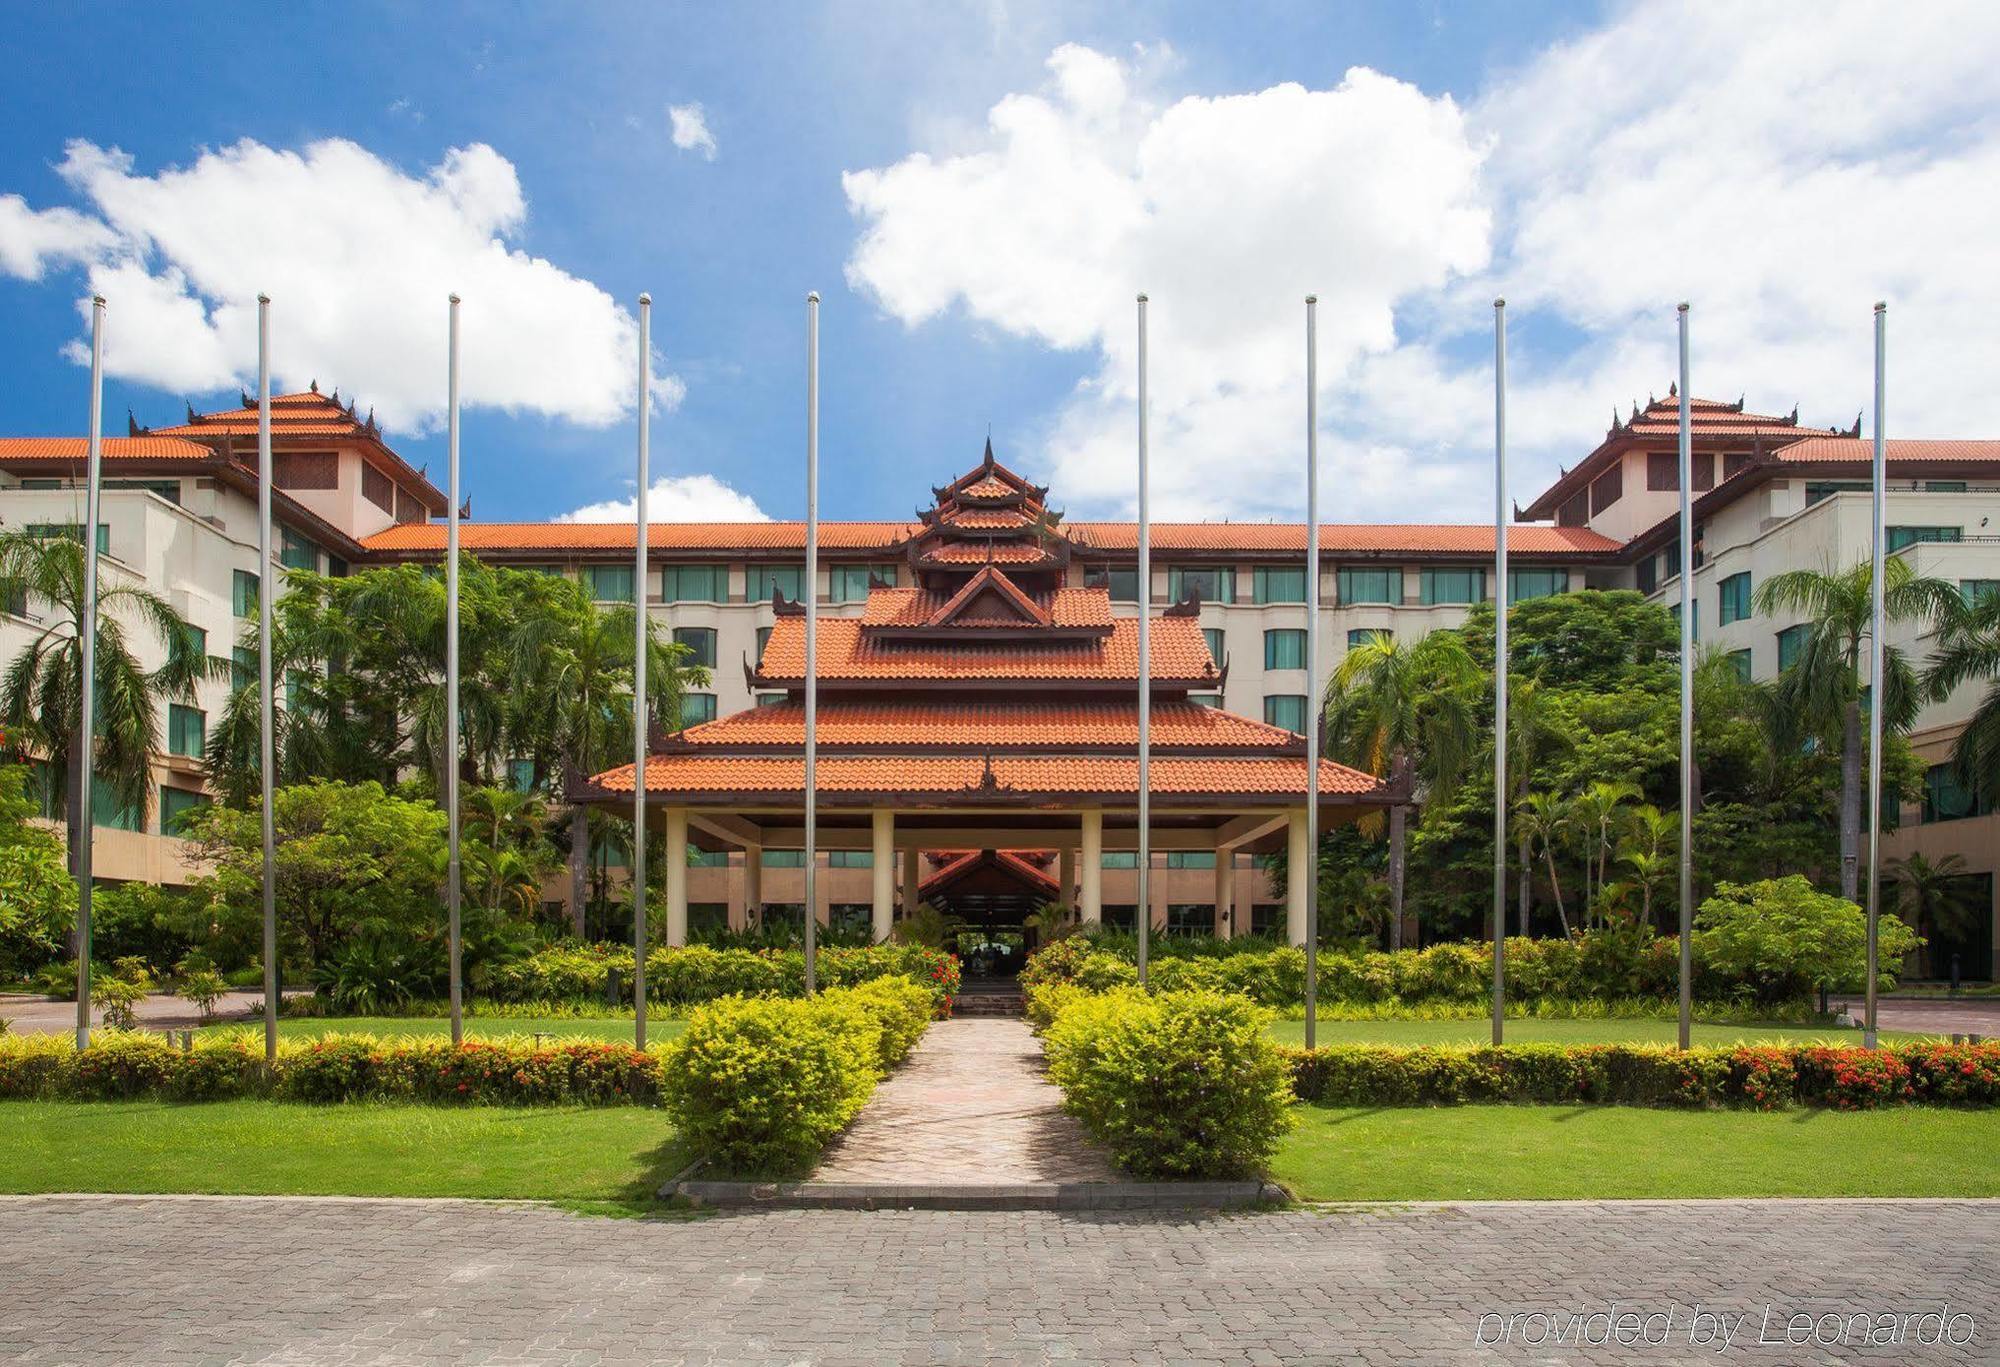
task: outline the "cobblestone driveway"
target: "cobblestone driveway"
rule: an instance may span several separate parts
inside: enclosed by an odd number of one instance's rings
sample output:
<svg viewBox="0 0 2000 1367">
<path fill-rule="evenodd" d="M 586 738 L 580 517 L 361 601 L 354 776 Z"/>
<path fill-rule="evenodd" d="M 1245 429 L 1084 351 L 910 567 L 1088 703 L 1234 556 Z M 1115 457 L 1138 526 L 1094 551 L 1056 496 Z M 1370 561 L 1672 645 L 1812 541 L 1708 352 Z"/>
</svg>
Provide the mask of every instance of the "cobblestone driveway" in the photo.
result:
<svg viewBox="0 0 2000 1367">
<path fill-rule="evenodd" d="M 446 1202 L 344 1202 L 56 1197 L 0 1199 L 0 1359 L 41 1363 L 432 1363 L 1164 1361 L 1516 1362 L 1994 1362 L 2000 1350 L 2000 1204 L 1961 1202 L 1528 1203 L 1201 1218 L 920 1212 L 781 1212 L 664 1222 L 587 1219 L 541 1208 Z M 1973 1317 L 1976 1335 L 1962 1348 L 1825 1352 L 1754 1344 L 1764 1306 L 1793 1311 L 1930 1310 L 1941 1300 Z M 1596 1311 L 1612 1300 L 1639 1312 L 1674 1311 L 1668 1345 L 1630 1348 L 1474 1345 L 1481 1312 Z M 1686 1342 L 1694 1303 L 1748 1317 L 1727 1354 Z"/>
</svg>

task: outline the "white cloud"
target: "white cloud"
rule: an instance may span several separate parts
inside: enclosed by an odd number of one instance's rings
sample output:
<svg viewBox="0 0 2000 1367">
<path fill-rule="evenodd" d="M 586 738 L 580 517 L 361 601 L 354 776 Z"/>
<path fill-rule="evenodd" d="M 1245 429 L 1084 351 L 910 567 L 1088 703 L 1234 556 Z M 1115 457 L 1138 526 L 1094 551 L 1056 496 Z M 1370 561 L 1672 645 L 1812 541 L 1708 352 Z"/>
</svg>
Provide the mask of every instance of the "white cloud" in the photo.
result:
<svg viewBox="0 0 2000 1367">
<path fill-rule="evenodd" d="M 1358 67 L 1330 91 L 1285 84 L 1247 95 L 1155 101 L 1134 64 L 1069 44 L 1051 55 L 1046 89 L 1008 96 L 991 109 L 984 144 L 939 159 L 918 152 L 891 166 L 846 175 L 848 203 L 864 226 L 847 266 L 849 282 L 912 326 L 957 308 L 981 323 L 1095 356 L 1095 370 L 1054 418 L 1044 463 L 1075 508 L 1125 507 L 1131 503 L 1135 364 L 1134 292 L 1149 290 L 1154 509 L 1161 518 L 1237 514 L 1296 515 L 1302 505 L 1303 295 L 1319 294 L 1322 373 L 1333 376 L 1397 345 L 1396 303 L 1486 265 L 1490 217 L 1477 192 L 1481 150 L 1453 101 Z"/>
<path fill-rule="evenodd" d="M 55 209 L 29 216 L 23 203 L 0 200 L 0 264 L 17 274 L 33 274 L 45 261 L 86 258 L 92 287 L 109 299 L 105 367 L 113 375 L 185 393 L 247 384 L 255 369 L 256 293 L 272 295 L 272 368 L 281 387 L 302 388 L 312 377 L 355 396 L 393 430 L 421 430 L 438 422 L 444 405 L 447 293 L 463 296 L 461 381 L 464 403 L 603 426 L 630 413 L 637 325 L 631 314 L 600 288 L 512 245 L 527 221 L 527 203 L 513 165 L 484 143 L 453 149 L 419 177 L 407 174 L 353 142 L 330 138 L 291 152 L 244 141 L 150 176 L 136 173 L 130 156 L 83 141 L 72 142 L 59 170 L 96 216 Z M 671 374 L 656 379 L 655 401 L 671 408 L 684 390 Z"/>
<path fill-rule="evenodd" d="M 718 151 L 716 140 L 707 125 L 703 105 L 696 103 L 669 106 L 668 111 L 671 128 L 671 139 L 674 146 L 682 151 L 699 151 L 707 160 L 714 161 Z"/>
<path fill-rule="evenodd" d="M 708 474 L 662 477 L 651 484 L 648 495 L 648 522 L 765 522 L 771 520 L 751 497 Z M 630 522 L 636 515 L 635 498 L 591 504 L 554 518 L 558 522 Z"/>
</svg>

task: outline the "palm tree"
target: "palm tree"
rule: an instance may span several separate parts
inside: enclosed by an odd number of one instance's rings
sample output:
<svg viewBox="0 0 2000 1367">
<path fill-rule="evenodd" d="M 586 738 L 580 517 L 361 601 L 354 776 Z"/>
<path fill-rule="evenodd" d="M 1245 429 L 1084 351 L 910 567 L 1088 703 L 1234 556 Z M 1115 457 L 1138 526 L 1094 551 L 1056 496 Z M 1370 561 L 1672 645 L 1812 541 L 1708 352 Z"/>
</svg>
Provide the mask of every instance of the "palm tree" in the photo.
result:
<svg viewBox="0 0 2000 1367">
<path fill-rule="evenodd" d="M 538 793 L 524 793 L 501 787 L 481 786 L 466 790 L 462 803 L 463 818 L 461 855 L 466 887 L 476 905 L 492 910 L 511 909 L 525 914 L 532 911 L 539 899 L 543 872 L 549 867 L 548 850 L 544 835 L 546 804 Z"/>
<path fill-rule="evenodd" d="M 76 874 L 93 816 L 82 807 L 82 766 L 86 761 L 81 733 L 82 645 L 86 598 L 86 556 L 80 535 L 46 536 L 0 532 L 0 600 L 48 605 L 49 614 L 0 676 L 0 727 L 29 741 L 48 761 L 52 795 L 63 800 L 71 872 Z M 122 808 L 144 809 L 151 789 L 151 761 L 159 746 L 159 710 L 170 701 L 192 701 L 195 682 L 212 670 L 198 633 L 158 593 L 115 575 L 98 583 L 93 774 Z M 150 671 L 139 665 L 131 634 L 133 627 L 164 644 L 165 663 Z"/>
<path fill-rule="evenodd" d="M 1630 812 L 1630 830 L 1620 846 L 1619 860 L 1630 870 L 1642 894 L 1641 924 L 1650 930 L 1655 890 L 1675 867 L 1669 848 L 1678 844 L 1678 812 L 1662 810 L 1646 803 Z"/>
<path fill-rule="evenodd" d="M 1513 776 L 1514 803 L 1518 806 L 1530 794 L 1534 772 L 1541 758 L 1572 745 L 1571 735 L 1556 716 L 1550 704 L 1551 696 L 1537 676 L 1510 679 L 1509 729 L 1510 733 L 1509 773 Z M 1516 834 L 1518 863 L 1517 914 L 1519 935 L 1529 935 L 1533 883 L 1530 834 L 1517 823 Z"/>
<path fill-rule="evenodd" d="M 1377 776 L 1398 776 L 1412 770 L 1424 786 L 1427 799 L 1444 800 L 1462 775 L 1476 738 L 1475 694 L 1481 678 L 1460 632 L 1440 629 L 1409 645 L 1377 634 L 1351 649 L 1329 682 L 1326 700 L 1326 723 L 1329 754 Z M 1402 947 L 1406 807 L 1398 803 L 1389 812 L 1391 949 Z"/>
<path fill-rule="evenodd" d="M 1949 853 L 1934 863 L 1919 851 L 1904 858 L 1887 861 L 1885 870 L 1896 885 L 1898 910 L 1927 941 L 1940 934 L 1956 940 L 1971 931 L 1982 909 L 1971 899 L 1965 877 L 1967 870 L 1963 857 Z M 1934 961 L 1930 966 L 1934 977 L 1937 967 Z"/>
<path fill-rule="evenodd" d="M 1573 827 L 1573 815 L 1566 800 L 1554 793 L 1541 791 L 1528 794 L 1515 808 L 1515 818 L 1524 839 L 1539 844 L 1545 859 L 1554 900 L 1565 939 L 1572 935 L 1562 896 L 1555 854 L 1558 843 L 1565 842 Z"/>
<path fill-rule="evenodd" d="M 1607 865 L 1614 848 L 1612 833 L 1622 814 L 1626 804 L 1640 798 L 1640 789 L 1630 782 L 1598 780 L 1591 783 L 1575 796 L 1572 804 L 1577 826 L 1587 837 L 1585 856 L 1586 883 L 1584 905 L 1586 919 L 1593 919 L 1592 885 L 1601 892 L 1606 880 Z"/>
<path fill-rule="evenodd" d="M 1990 591 L 1969 602 L 1960 600 L 1940 624 L 1938 647 L 1925 682 L 1932 700 L 1942 701 L 1963 684 L 1984 680 L 1988 686 L 1954 745 L 1953 762 L 1959 783 L 1977 800 L 1990 807 L 2000 807 L 2000 592 Z"/>
<path fill-rule="evenodd" d="M 1863 665 L 1862 642 L 1872 622 L 1872 570 L 1865 561 L 1845 571 L 1793 570 L 1769 578 L 1756 590 L 1756 609 L 1765 617 L 1802 616 L 1808 633 L 1802 652 L 1776 683 L 1777 704 L 1817 729 L 1841 735 L 1842 760 L 1840 826 L 1841 896 L 1853 901 L 1857 895 L 1861 812 Z M 1885 615 L 1889 622 L 1947 622 L 1964 607 L 1958 590 L 1940 579 L 1918 576 L 1900 557 L 1887 559 L 1884 586 Z M 1885 734 L 1909 729 L 1926 692 L 1902 651 L 1889 646 L 1883 651 L 1884 697 L 1873 702 L 1881 708 Z"/>
</svg>

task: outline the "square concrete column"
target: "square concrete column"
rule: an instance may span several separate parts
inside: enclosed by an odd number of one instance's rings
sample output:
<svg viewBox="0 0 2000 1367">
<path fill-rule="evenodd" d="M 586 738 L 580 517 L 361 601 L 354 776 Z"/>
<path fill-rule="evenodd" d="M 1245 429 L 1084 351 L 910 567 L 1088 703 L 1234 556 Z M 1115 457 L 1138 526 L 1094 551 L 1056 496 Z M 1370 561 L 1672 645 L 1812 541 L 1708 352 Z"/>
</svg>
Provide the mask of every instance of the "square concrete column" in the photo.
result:
<svg viewBox="0 0 2000 1367">
<path fill-rule="evenodd" d="M 1308 900 L 1314 877 L 1313 860 L 1308 844 L 1306 812 L 1303 807 L 1287 813 L 1288 856 L 1287 873 L 1287 930 L 1289 943 L 1303 947 L 1307 941 Z"/>
<path fill-rule="evenodd" d="M 1076 853 L 1073 847 L 1065 845 L 1059 849 L 1057 863 L 1058 901 L 1066 906 L 1074 908 L 1076 864 Z"/>
<path fill-rule="evenodd" d="M 914 915 L 920 903 L 919 897 L 921 882 L 920 863 L 921 851 L 913 846 L 902 851 L 901 870 L 903 915 L 907 917 Z"/>
<path fill-rule="evenodd" d="M 687 937 L 688 815 L 686 807 L 674 806 L 666 809 L 665 845 L 667 914 L 666 943 L 671 947 L 685 946 Z"/>
<path fill-rule="evenodd" d="M 872 840 L 872 937 L 877 944 L 888 940 L 892 930 L 895 896 L 894 812 L 887 809 L 876 809 L 871 812 Z"/>
<path fill-rule="evenodd" d="M 1215 933 L 1224 938 L 1232 936 L 1234 876 L 1235 855 L 1233 850 L 1218 850 L 1216 854 L 1214 888 Z"/>
<path fill-rule="evenodd" d="M 1084 925 L 1099 925 L 1102 919 L 1102 811 L 1087 810 L 1082 813 L 1081 830 L 1079 917 Z"/>
<path fill-rule="evenodd" d="M 742 853 L 742 896 L 743 920 L 738 929 L 746 928 L 761 921 L 762 897 L 762 859 L 763 849 L 761 845 L 746 845 Z"/>
</svg>

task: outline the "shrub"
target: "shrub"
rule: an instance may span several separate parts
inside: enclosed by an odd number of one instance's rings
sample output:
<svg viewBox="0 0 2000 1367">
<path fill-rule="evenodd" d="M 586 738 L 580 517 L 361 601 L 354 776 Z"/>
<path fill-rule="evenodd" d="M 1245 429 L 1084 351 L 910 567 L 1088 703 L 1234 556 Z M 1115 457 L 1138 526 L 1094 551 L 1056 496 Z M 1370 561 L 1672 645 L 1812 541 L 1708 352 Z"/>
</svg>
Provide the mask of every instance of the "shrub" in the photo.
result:
<svg viewBox="0 0 2000 1367">
<path fill-rule="evenodd" d="M 78 1099 L 93 1100 L 125 1099 L 164 1093 L 178 1066 L 180 1056 L 162 1036 L 108 1028 L 93 1034 L 91 1046 L 74 1054 L 67 1074 L 69 1093 Z"/>
<path fill-rule="evenodd" d="M 884 1072 L 902 1062 L 927 1030 L 933 1015 L 933 998 L 928 990 L 905 977 L 874 979 L 854 987 L 829 989 L 824 996 L 838 1002 L 851 1002 L 863 1012 L 880 1034 L 879 1063 Z"/>
<path fill-rule="evenodd" d="M 822 997 L 808 1000 L 725 998 L 694 1010 L 683 1034 L 667 1046 L 662 1098 L 683 1134 L 728 1171 L 759 1174 L 791 1173 L 804 1169 L 830 1139 L 850 1122 L 872 1092 L 879 1073 L 880 1031 L 859 1005 Z"/>
<path fill-rule="evenodd" d="M 1200 1178 L 1248 1175 L 1260 1170 L 1293 1120 L 1288 1108 L 1293 1098 L 1284 1056 L 1268 1034 L 1269 1014 L 1238 995 L 1203 991 L 1145 994 L 1118 992 L 1077 998 L 1056 1016 L 1045 1037 L 1051 1076 L 1064 1091 L 1065 1105 L 1125 1169 L 1141 1177 Z"/>
<path fill-rule="evenodd" d="M 172 1099 L 183 1101 L 225 1100 L 257 1094 L 263 1086 L 261 1050 L 254 1052 L 242 1036 L 231 1035 L 221 1039 L 199 1039 L 192 1051 L 183 1051 L 175 1056 L 164 1091 Z"/>
<path fill-rule="evenodd" d="M 804 956 L 799 949 L 695 946 L 653 949 L 647 956 L 647 993 L 649 1001 L 677 1007 L 692 1006 L 730 996 L 802 997 L 804 993 Z M 608 974 L 617 972 L 623 1002 L 630 1003 L 634 958 L 629 946 L 567 942 L 493 968 L 488 985 L 501 1002 L 600 1001 L 608 997 Z M 883 977 L 902 976 L 920 984 L 931 994 L 937 1017 L 948 1016 L 960 985 L 960 967 L 956 956 L 922 945 L 895 943 L 854 947 L 822 947 L 818 955 L 818 986 L 849 986 Z"/>
<path fill-rule="evenodd" d="M 1696 951 L 1716 970 L 1743 983 L 1761 1002 L 1805 995 L 1817 989 L 1862 989 L 1866 979 L 1866 917 L 1859 905 L 1818 891 L 1801 875 L 1743 885 L 1722 882 L 1697 913 Z M 1894 965 L 1923 943 L 1905 922 L 1894 916 L 1882 916 L 1878 923 L 1879 965 Z"/>
<path fill-rule="evenodd" d="M 25 1099 L 58 1098 L 69 1094 L 70 1084 L 69 1071 L 75 1055 L 73 1038 L 63 1034 L 0 1035 L 0 1099 Z"/>
<path fill-rule="evenodd" d="M 145 982 L 118 976 L 93 981 L 90 994 L 93 1003 L 101 1009 L 103 1026 L 110 1030 L 131 1031 L 137 1027 L 136 1008 L 149 992 Z"/>
</svg>

